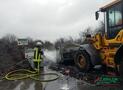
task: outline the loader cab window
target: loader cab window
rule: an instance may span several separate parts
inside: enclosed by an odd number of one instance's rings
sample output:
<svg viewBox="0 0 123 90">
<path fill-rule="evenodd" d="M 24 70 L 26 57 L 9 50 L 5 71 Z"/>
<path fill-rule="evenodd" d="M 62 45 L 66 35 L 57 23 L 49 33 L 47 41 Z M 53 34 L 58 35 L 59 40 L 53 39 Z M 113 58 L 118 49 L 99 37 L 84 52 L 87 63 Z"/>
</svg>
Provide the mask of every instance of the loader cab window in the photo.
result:
<svg viewBox="0 0 123 90">
<path fill-rule="evenodd" d="M 123 27 L 123 11 L 122 6 L 123 8 L 122 3 L 118 3 L 117 5 L 111 7 L 106 10 L 107 14 L 107 25 L 108 29 L 107 27 L 108 32 L 107 30 L 108 36 L 108 38 L 111 39 L 115 38 L 118 33 Z"/>
</svg>

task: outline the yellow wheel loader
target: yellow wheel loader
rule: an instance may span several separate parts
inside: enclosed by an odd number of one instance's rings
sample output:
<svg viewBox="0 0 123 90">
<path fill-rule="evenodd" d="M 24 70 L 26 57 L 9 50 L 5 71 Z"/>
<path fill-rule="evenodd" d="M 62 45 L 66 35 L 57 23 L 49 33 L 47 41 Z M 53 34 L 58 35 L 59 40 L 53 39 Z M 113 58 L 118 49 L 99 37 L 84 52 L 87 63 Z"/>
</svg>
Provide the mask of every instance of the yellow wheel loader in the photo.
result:
<svg viewBox="0 0 123 90">
<path fill-rule="evenodd" d="M 116 75 L 120 74 L 120 75 L 123 79 L 123 0 L 117 0 L 105 6 L 100 8 L 95 14 L 96 18 L 97 21 L 99 17 L 99 12 L 102 12 L 104 15 L 105 30 L 105 34 L 98 33 L 92 37 L 90 36 L 92 35 L 87 35 L 87 38 L 90 42 L 88 44 L 80 45 L 80 46 L 74 58 L 75 64 L 80 70 L 86 72 L 92 68 L 96 65 L 98 65 L 98 64 L 106 66 L 107 73 L 108 72 L 112 72 L 118 74 Z"/>
<path fill-rule="evenodd" d="M 105 14 L 104 15 L 105 33 L 98 33 L 93 36 L 89 35 L 89 33 L 86 37 L 86 40 L 88 40 L 88 42 L 87 44 L 79 45 L 73 45 L 76 47 L 72 48 L 68 48 L 64 50 L 66 51 L 62 51 L 61 58 L 62 56 L 61 62 L 64 64 L 69 63 L 71 59 L 71 62 L 74 62 L 75 66 L 81 71 L 83 72 L 87 72 L 94 69 L 95 66 L 103 65 L 105 73 L 101 74 L 102 75 L 111 75 L 110 79 L 107 77 L 103 76 L 102 79 L 105 78 L 105 80 L 109 80 L 104 83 L 106 83 L 109 81 L 117 82 L 119 77 L 117 78 L 114 77 L 114 79 L 111 77 L 115 76 L 117 76 L 116 77 L 120 75 L 121 78 L 120 78 L 122 82 L 123 76 L 123 0 L 116 0 L 102 7 L 95 13 L 96 19 L 97 21 L 99 17 L 100 12 L 101 13 Z"/>
</svg>

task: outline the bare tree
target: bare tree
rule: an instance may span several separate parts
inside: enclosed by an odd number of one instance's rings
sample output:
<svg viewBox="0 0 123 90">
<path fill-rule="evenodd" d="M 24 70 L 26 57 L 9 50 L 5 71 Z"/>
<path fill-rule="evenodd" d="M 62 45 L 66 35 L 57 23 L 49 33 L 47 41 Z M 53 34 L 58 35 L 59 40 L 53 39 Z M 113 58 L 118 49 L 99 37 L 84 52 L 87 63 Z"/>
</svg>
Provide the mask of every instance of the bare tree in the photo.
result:
<svg viewBox="0 0 123 90">
<path fill-rule="evenodd" d="M 59 38 L 61 39 L 57 39 L 57 40 L 54 44 L 56 49 L 59 49 L 61 47 L 63 47 L 61 46 L 65 43 L 65 39 L 63 38 Z"/>
<path fill-rule="evenodd" d="M 104 22 L 100 21 L 102 22 L 99 22 L 99 28 L 98 26 L 95 30 L 95 33 L 101 33 L 102 35 L 105 34 L 105 27 Z"/>
<path fill-rule="evenodd" d="M 45 41 L 44 44 L 44 48 L 47 49 L 51 50 L 55 48 L 54 47 L 53 43 L 52 43 L 49 41 Z"/>
<path fill-rule="evenodd" d="M 24 54 L 22 49 L 18 47 L 17 43 L 17 39 L 15 35 L 7 34 L 7 35 L 3 37 L 0 41 L 0 62 L 1 60 L 0 67 L 0 71 L 5 71 L 6 70 L 13 65 L 22 60 L 24 60 Z"/>
<path fill-rule="evenodd" d="M 28 43 L 28 48 L 34 48 L 35 44 L 34 40 L 30 37 L 27 37 Z"/>
<path fill-rule="evenodd" d="M 79 34 L 80 38 L 79 37 L 78 42 L 79 44 L 79 40 L 81 44 L 86 43 L 87 43 L 89 42 L 85 39 L 89 36 L 90 36 L 90 38 L 94 31 L 90 28 L 92 27 L 90 27 L 86 28 L 83 32 L 82 30 Z"/>
<path fill-rule="evenodd" d="M 8 34 L 6 35 L 1 39 L 7 43 L 12 43 L 17 41 L 17 37 L 13 34 Z"/>
</svg>

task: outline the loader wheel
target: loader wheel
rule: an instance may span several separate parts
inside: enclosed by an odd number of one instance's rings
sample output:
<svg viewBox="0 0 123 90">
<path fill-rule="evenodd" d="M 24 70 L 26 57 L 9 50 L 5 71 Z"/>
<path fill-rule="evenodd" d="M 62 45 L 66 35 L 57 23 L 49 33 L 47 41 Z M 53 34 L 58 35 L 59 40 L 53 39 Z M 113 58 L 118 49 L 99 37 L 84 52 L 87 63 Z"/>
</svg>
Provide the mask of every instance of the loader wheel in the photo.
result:
<svg viewBox="0 0 123 90">
<path fill-rule="evenodd" d="M 78 51 L 75 57 L 74 61 L 76 66 L 79 70 L 83 72 L 87 72 L 89 70 L 91 65 L 89 56 L 86 51 Z"/>
</svg>

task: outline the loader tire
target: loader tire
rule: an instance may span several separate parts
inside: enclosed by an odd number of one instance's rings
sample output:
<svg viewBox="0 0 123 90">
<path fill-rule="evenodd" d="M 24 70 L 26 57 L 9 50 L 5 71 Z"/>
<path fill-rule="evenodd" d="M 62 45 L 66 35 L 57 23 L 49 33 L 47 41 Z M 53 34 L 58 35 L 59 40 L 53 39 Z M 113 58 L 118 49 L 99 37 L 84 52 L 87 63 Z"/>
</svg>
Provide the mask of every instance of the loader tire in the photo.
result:
<svg viewBox="0 0 123 90">
<path fill-rule="evenodd" d="M 90 58 L 87 52 L 83 50 L 84 51 L 79 51 L 76 53 L 74 61 L 76 66 L 80 71 L 84 72 L 88 72 L 91 66 L 90 59 Z"/>
</svg>

